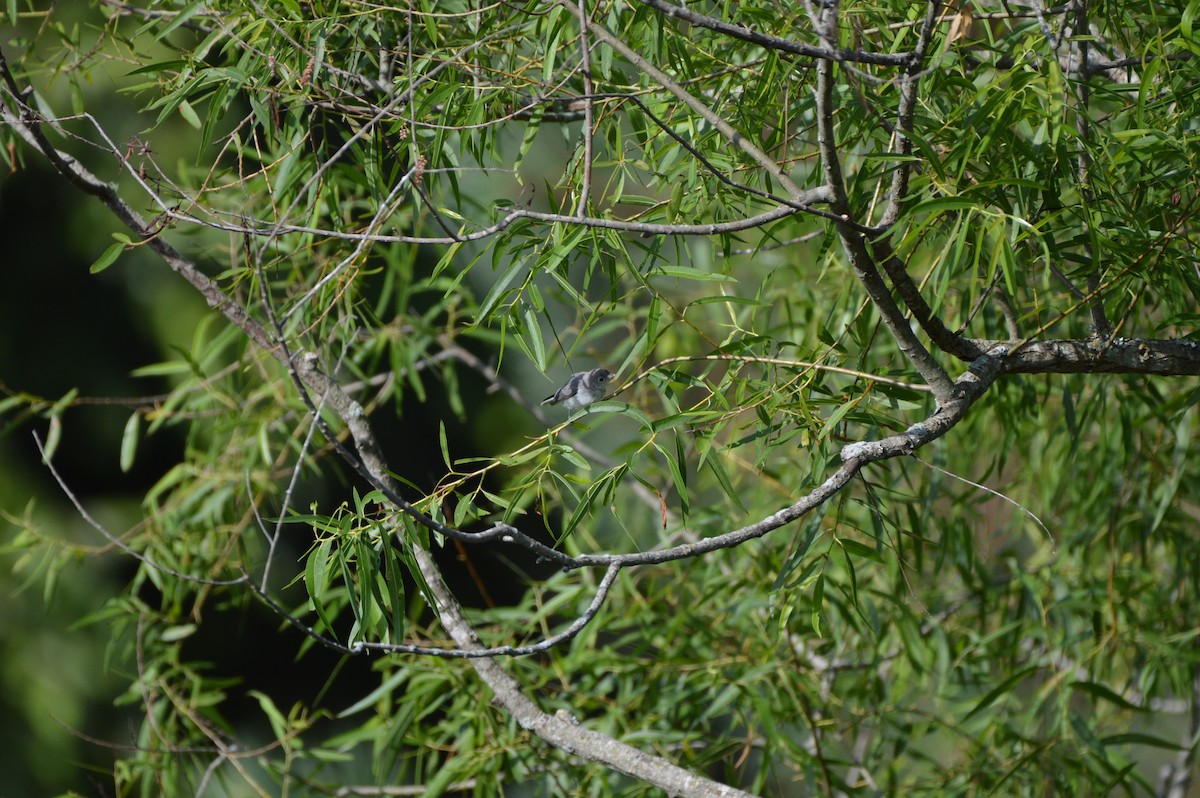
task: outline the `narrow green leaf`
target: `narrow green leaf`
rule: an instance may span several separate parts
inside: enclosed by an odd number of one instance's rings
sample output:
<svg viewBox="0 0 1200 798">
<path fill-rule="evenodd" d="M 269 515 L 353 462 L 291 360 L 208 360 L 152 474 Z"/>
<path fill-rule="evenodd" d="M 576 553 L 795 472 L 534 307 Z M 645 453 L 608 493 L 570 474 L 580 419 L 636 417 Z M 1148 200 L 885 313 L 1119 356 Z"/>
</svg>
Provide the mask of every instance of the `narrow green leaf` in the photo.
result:
<svg viewBox="0 0 1200 798">
<path fill-rule="evenodd" d="M 492 287 L 485 299 L 476 312 L 474 318 L 477 323 L 481 322 L 489 317 L 494 309 L 508 294 L 510 284 L 520 275 L 524 273 L 523 262 L 519 261 L 513 261 L 505 273 Z"/>
<path fill-rule="evenodd" d="M 96 261 L 89 268 L 90 273 L 95 274 L 103 271 L 113 264 L 125 250 L 125 243 L 117 242 L 108 247 Z"/>
<path fill-rule="evenodd" d="M 1077 681 L 1070 684 L 1071 689 L 1080 691 L 1128 710 L 1137 711 L 1145 711 L 1145 708 L 1132 703 L 1104 685 L 1095 682 L 1085 681 Z"/>
<path fill-rule="evenodd" d="M 713 295 L 700 298 L 689 303 L 686 310 L 691 308 L 713 304 L 739 305 L 753 307 L 770 307 L 771 303 L 752 298 L 733 295 Z"/>
<path fill-rule="evenodd" d="M 49 427 L 43 447 L 43 462 L 47 463 L 52 459 L 61 440 L 62 428 L 61 416 L 57 415 L 52 415 L 49 420 Z"/>
<path fill-rule="evenodd" d="M 306 561 L 305 579 L 307 591 L 317 613 L 318 617 L 327 630 L 332 632 L 333 628 L 332 618 L 328 615 L 325 605 L 325 587 L 328 562 L 333 541 L 330 537 L 321 541 L 309 555 Z"/>
<path fill-rule="evenodd" d="M 51 417 L 59 416 L 69 407 L 74 403 L 79 394 L 78 388 L 72 388 L 51 406 L 47 413 Z"/>
<path fill-rule="evenodd" d="M 198 130 L 202 129 L 203 124 L 198 115 L 187 100 L 181 100 L 177 108 L 180 114 L 185 121 L 194 128 Z"/>
<path fill-rule="evenodd" d="M 196 624 L 183 624 L 169 627 L 159 636 L 160 641 L 165 642 L 172 642 L 184 639 L 193 635 L 198 628 Z"/>
<path fill-rule="evenodd" d="M 820 618 L 823 605 L 823 598 L 825 582 L 825 575 L 823 571 L 818 575 L 813 587 L 812 606 L 810 616 L 810 622 L 815 635 L 821 637 L 821 622 Z"/>
<path fill-rule="evenodd" d="M 388 592 L 388 601 L 391 612 L 391 638 L 395 643 L 404 639 L 406 634 L 407 618 L 403 579 L 399 567 L 398 556 L 389 540 L 385 538 L 382 544 L 380 554 L 384 562 L 385 572 L 385 582 Z"/>
<path fill-rule="evenodd" d="M 857 405 L 858 399 L 852 399 L 837 407 L 822 426 L 818 434 L 818 440 L 822 440 L 836 431 L 837 424 L 842 420 L 845 415 Z"/>
<path fill-rule="evenodd" d="M 167 25 L 164 26 L 158 33 L 155 38 L 160 41 L 184 24 L 199 11 L 204 3 L 204 0 L 195 0 L 176 14 Z"/>
<path fill-rule="evenodd" d="M 679 279 L 686 279 L 711 282 L 738 282 L 735 278 L 723 274 L 703 271 L 697 268 L 673 265 L 662 265 L 654 268 L 651 272 L 651 276 L 662 275 Z"/>
<path fill-rule="evenodd" d="M 771 592 L 777 592 L 786 585 L 790 587 L 802 580 L 789 583 L 789 579 L 802 562 L 821 529 L 822 514 L 814 511 L 805 522 L 803 529 L 798 536 L 801 542 L 789 555 L 776 578 L 775 582 L 771 588 Z"/>
<path fill-rule="evenodd" d="M 686 461 L 682 461 L 684 470 L 680 470 L 680 463 L 676 461 L 676 458 L 667 453 L 661 446 L 654 443 L 654 447 L 664 459 L 672 477 L 675 488 L 679 497 L 682 513 L 686 517 L 690 507 L 686 478 Z"/>
<path fill-rule="evenodd" d="M 256 699 L 269 721 L 276 739 L 281 740 L 288 734 L 288 724 L 283 714 L 279 711 L 270 697 L 258 690 L 250 690 L 248 694 Z"/>
<path fill-rule="evenodd" d="M 439 420 L 439 439 L 440 447 L 444 462 L 449 471 L 453 471 L 448 449 L 448 444 L 444 420 Z"/>
<path fill-rule="evenodd" d="M 127 473 L 132 466 L 139 437 L 140 425 L 140 415 L 137 411 L 130 415 L 125 425 L 122 437 L 119 460 L 121 471 Z"/>
<path fill-rule="evenodd" d="M 876 548 L 868 546 L 859 541 L 849 538 L 837 538 L 837 542 L 851 555 L 867 559 L 875 562 L 884 563 L 884 556 Z"/>
<path fill-rule="evenodd" d="M 1191 41 L 1195 40 L 1194 32 L 1195 20 L 1200 14 L 1200 0 L 1191 0 L 1184 9 L 1181 17 L 1180 26 L 1180 30 L 1184 39 Z"/>
<path fill-rule="evenodd" d="M 706 459 L 706 463 L 728 497 L 741 512 L 746 513 L 748 512 L 739 495 L 739 491 L 734 487 L 727 473 L 717 457 Z"/>
<path fill-rule="evenodd" d="M 1037 671 L 1039 666 L 1033 665 L 1025 668 L 1011 675 L 999 685 L 987 693 L 967 714 L 963 720 L 968 720 L 992 704 L 1015 687 L 1019 683 L 1031 674 Z"/>
<path fill-rule="evenodd" d="M 361 538 L 356 543 L 356 569 L 358 577 L 357 596 L 361 605 L 358 615 L 362 639 L 374 638 L 377 603 L 375 603 L 377 585 L 374 578 L 378 572 L 378 563 L 372 548 L 365 539 Z"/>
<path fill-rule="evenodd" d="M 638 422 L 643 432 L 649 433 L 654 431 L 651 420 L 635 407 L 619 400 L 605 400 L 589 406 L 587 411 L 592 414 L 603 413 L 614 413 L 629 416 Z"/>
<path fill-rule="evenodd" d="M 568 446 L 554 446 L 553 451 L 558 454 L 581 470 L 590 471 L 591 467 L 590 463 L 577 453 L 575 450 Z"/>
<path fill-rule="evenodd" d="M 1145 745 L 1169 750 L 1182 751 L 1188 749 L 1176 743 L 1143 733 L 1129 732 L 1101 738 L 1101 743 L 1106 746 L 1111 745 Z"/>
<path fill-rule="evenodd" d="M 134 369 L 130 374 L 135 377 L 164 376 L 190 373 L 193 369 L 186 361 L 168 361 L 163 363 L 152 364 Z"/>
<path fill-rule="evenodd" d="M 531 307 L 524 310 L 524 333 L 523 338 L 526 348 L 539 371 L 546 371 L 546 356 L 544 344 L 537 316 Z"/>
</svg>

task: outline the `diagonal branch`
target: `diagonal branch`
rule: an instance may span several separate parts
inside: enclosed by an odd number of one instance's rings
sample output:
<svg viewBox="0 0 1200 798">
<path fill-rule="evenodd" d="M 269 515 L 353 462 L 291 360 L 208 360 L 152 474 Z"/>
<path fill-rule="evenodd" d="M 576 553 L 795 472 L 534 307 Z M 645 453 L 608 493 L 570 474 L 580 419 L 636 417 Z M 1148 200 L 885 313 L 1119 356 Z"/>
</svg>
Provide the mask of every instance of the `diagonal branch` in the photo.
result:
<svg viewBox="0 0 1200 798">
<path fill-rule="evenodd" d="M 954 383 L 916 336 L 891 295 L 878 270 L 860 228 L 853 221 L 837 148 L 833 119 L 833 61 L 821 60 L 816 65 L 817 79 L 816 106 L 818 141 L 825 177 L 825 188 L 834 196 L 829 208 L 839 219 L 835 226 L 854 271 L 904 355 L 931 387 L 940 406 L 950 400 L 955 390 Z M 821 22 L 829 27 L 828 38 L 833 39 L 836 17 L 831 9 L 821 11 Z"/>
<path fill-rule="evenodd" d="M 883 53 L 816 47 L 760 32 L 698 13 L 684 6 L 669 3 L 664 0 L 640 0 L 643 4 L 655 9 L 667 16 L 677 18 L 696 26 L 704 28 L 769 49 L 814 58 L 856 62 L 886 66 L 902 66 L 908 62 L 909 53 Z"/>
<path fill-rule="evenodd" d="M 830 195 L 826 186 L 806 190 L 801 188 L 780 168 L 779 164 L 755 144 L 734 128 L 723 118 L 689 92 L 679 83 L 631 48 L 601 25 L 580 14 L 579 8 L 569 0 L 559 0 L 560 4 L 577 18 L 580 24 L 586 27 L 596 39 L 605 43 L 624 58 L 657 82 L 713 126 L 730 143 L 747 155 L 775 180 L 789 195 L 790 201 L 800 206 L 805 206 L 829 201 Z"/>
<path fill-rule="evenodd" d="M 1073 43 L 1078 51 L 1078 58 L 1075 84 L 1077 88 L 1076 130 L 1079 137 L 1076 156 L 1076 177 L 1084 207 L 1082 217 L 1087 234 L 1082 245 L 1084 258 L 1092 266 L 1087 278 L 1089 292 L 1094 293 L 1100 281 L 1100 261 L 1097 250 L 1093 245 L 1096 237 L 1092 229 L 1095 216 L 1090 210 L 1093 205 L 1093 194 L 1091 186 L 1091 158 L 1089 152 L 1091 137 L 1089 112 L 1090 100 L 1089 76 L 1090 44 L 1088 35 L 1079 35 Z M 1108 335 L 1111 328 L 1105 312 L 1103 301 L 1098 298 L 1088 306 L 1094 333 L 1101 336 Z M 1075 14 L 1074 31 L 1080 33 L 1088 31 L 1088 13 L 1087 0 L 1073 0 Z"/>
<path fill-rule="evenodd" d="M 881 263 L 893 286 L 920 327 L 940 350 L 970 362 L 982 355 L 985 349 L 980 343 L 953 331 L 932 310 L 888 240 L 883 237 L 870 241 L 871 255 L 875 262 Z"/>
<path fill-rule="evenodd" d="M 926 12 L 918 38 L 905 72 L 900 80 L 900 96 L 897 108 L 897 120 L 893 132 L 896 142 L 895 151 L 901 158 L 893 175 L 893 181 L 888 193 L 888 202 L 880 222 L 880 228 L 885 230 L 895 224 L 908 189 L 909 179 L 914 165 L 905 156 L 911 155 L 913 143 L 909 135 L 912 131 L 920 77 L 925 72 L 925 61 L 936 25 L 942 0 L 930 0 L 927 5 Z"/>
<path fill-rule="evenodd" d="M 372 431 L 360 406 L 351 400 L 332 379 L 315 368 L 315 356 L 302 358 L 296 365 L 280 342 L 273 341 L 267 331 L 237 304 L 228 299 L 217 285 L 149 229 L 142 218 L 120 198 L 114 185 L 104 182 L 49 143 L 39 125 L 35 111 L 27 106 L 0 52 L 0 78 L 21 113 L 16 115 L 4 104 L 0 104 L 0 116 L 17 130 L 18 134 L 49 161 L 72 184 L 98 199 L 143 239 L 173 269 L 205 296 L 209 303 L 265 351 L 288 366 L 290 372 L 320 396 L 329 396 L 329 404 L 351 431 L 360 455 L 350 461 L 369 471 L 373 484 L 395 485 L 384 464 Z M 492 690 L 498 702 L 522 725 L 550 744 L 653 784 L 669 793 L 704 798 L 750 798 L 747 793 L 694 774 L 662 758 L 644 752 L 582 726 L 567 713 L 546 714 L 523 691 L 521 685 L 492 658 L 471 659 L 475 671 Z M 461 649 L 472 650 L 484 647 L 445 582 L 430 553 L 413 539 L 406 541 L 424 577 L 442 625 Z M 242 579 L 249 589 L 257 589 L 246 577 Z M 397 496 L 409 511 L 416 509 Z M 609 568 L 613 579 L 619 567 Z"/>
</svg>

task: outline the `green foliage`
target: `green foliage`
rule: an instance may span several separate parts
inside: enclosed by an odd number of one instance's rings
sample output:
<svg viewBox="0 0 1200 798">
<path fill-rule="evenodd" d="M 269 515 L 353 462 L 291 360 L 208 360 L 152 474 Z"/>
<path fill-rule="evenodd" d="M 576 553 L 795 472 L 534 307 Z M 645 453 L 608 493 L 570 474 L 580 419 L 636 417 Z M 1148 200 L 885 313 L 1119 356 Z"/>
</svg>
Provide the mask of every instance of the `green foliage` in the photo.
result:
<svg viewBox="0 0 1200 798">
<path fill-rule="evenodd" d="M 110 80 L 139 104 L 138 138 L 109 152 L 104 114 L 57 123 L 100 149 L 78 152 L 177 246 L 292 354 L 311 352 L 381 426 L 398 421 L 387 462 L 417 512 L 467 531 L 503 521 L 569 555 L 650 551 L 743 528 L 788 507 L 832 474 L 844 443 L 883 438 L 926 418 L 936 406 L 855 279 L 828 215 L 800 212 L 741 228 L 734 223 L 784 207 L 781 180 L 639 64 L 581 29 L 571 4 L 212 2 L 138 3 L 128 16 L 101 2 L 79 33 L 55 11 L 40 12 L 30 48 L 0 47 L 47 117 L 66 116 L 59 85 L 85 86 L 77 113 L 105 102 L 94 86 Z M 1153 795 L 1156 764 L 1192 745 L 1166 707 L 1192 702 L 1197 669 L 1196 382 L 1177 377 L 1035 374 L 1003 377 L 949 434 L 910 457 L 876 463 L 814 515 L 729 551 L 624 570 L 596 619 L 571 641 L 504 665 L 547 710 L 755 794 Z M 329 794 L 346 785 L 425 784 L 427 795 L 529 788 L 536 794 L 652 794 L 650 788 L 543 742 L 494 705 L 465 660 L 381 654 L 349 707 L 299 699 L 291 706 L 190 659 L 187 645 L 213 607 L 263 610 L 246 579 L 292 615 L 278 627 L 302 662 L 327 641 L 359 654 L 366 643 L 452 647 L 427 608 L 437 602 L 411 549 L 424 544 L 479 565 L 499 557 L 422 525 L 338 464 L 336 446 L 352 444 L 328 397 L 301 394 L 293 372 L 214 313 L 170 357 L 136 372 L 171 380 L 169 396 L 131 410 L 112 463 L 129 473 L 152 437 L 178 431 L 184 449 L 144 495 L 137 526 L 111 534 L 138 557 L 136 575 L 86 621 L 111 626 L 110 667 L 129 681 L 117 704 L 137 709 L 137 749 L 115 755 L 114 794 L 256 794 Z M 968 35 L 952 41 L 942 20 L 919 80 L 909 155 L 896 146 L 901 66 L 838 62 L 834 127 L 851 210 L 865 225 L 880 222 L 896 170 L 914 167 L 895 224 L 882 232 L 945 325 L 982 339 L 1087 338 L 1092 294 L 1112 324 L 1112 337 L 1194 337 L 1200 283 L 1195 252 L 1197 99 L 1191 11 L 1115 1 L 1094 12 L 1093 60 L 1131 56 L 1130 66 L 1085 75 L 1067 66 L 1037 18 L 984 2 Z M 813 60 L 731 37 L 635 3 L 593 2 L 589 17 L 763 150 L 801 188 L 822 184 Z M 529 581 L 512 604 L 470 611 L 485 645 L 531 645 L 564 628 L 590 604 L 602 573 L 581 568 Z M 843 2 L 838 47 L 891 55 L 916 47 L 923 5 Z M 582 418 L 538 417 L 536 402 L 569 372 L 602 365 L 620 374 L 621 389 Z M 36 568 L 49 587 L 62 562 L 86 552 L 9 507 L 14 572 Z M 724 20 L 816 47 L 821 41 L 798 6 L 764 1 L 706 8 Z M 7 432 L 46 420 L 45 456 L 51 459 L 81 398 L 75 390 L 55 400 L 14 392 L 0 403 Z M 135 242 L 96 234 L 90 271 L 120 273 Z M 232 695 L 252 698 L 261 716 L 241 727 L 225 712 Z M 20 169 L 24 144 L 2 127 L 3 157 Z M 589 90 L 593 137 L 586 148 L 581 107 Z M 341 437 L 324 439 L 311 409 Z M 952 376 L 966 366 L 938 352 Z"/>
</svg>

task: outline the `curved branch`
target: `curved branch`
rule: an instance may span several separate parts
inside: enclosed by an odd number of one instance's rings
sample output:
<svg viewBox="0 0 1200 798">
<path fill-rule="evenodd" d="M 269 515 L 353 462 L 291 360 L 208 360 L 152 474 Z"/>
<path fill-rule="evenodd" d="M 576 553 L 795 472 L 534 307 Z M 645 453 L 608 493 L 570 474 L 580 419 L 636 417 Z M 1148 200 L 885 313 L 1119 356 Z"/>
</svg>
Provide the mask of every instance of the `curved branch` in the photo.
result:
<svg viewBox="0 0 1200 798">
<path fill-rule="evenodd" d="M 356 436 L 355 442 L 362 456 L 350 458 L 355 467 L 370 469 L 373 484 L 395 484 L 387 472 L 361 406 L 349 399 L 336 383 L 315 368 L 315 356 L 303 358 L 295 365 L 282 344 L 272 341 L 266 330 L 223 294 L 220 287 L 146 227 L 144 220 L 118 196 L 115 187 L 98 179 L 76 161 L 54 149 L 41 132 L 35 113 L 25 104 L 0 53 L 0 73 L 22 113 L 19 118 L 0 103 L 2 114 L 63 176 L 86 193 L 96 197 L 133 230 L 179 274 L 205 296 L 208 301 L 262 349 L 288 366 L 290 373 L 320 395 L 329 394 L 330 405 Z M 521 685 L 493 659 L 470 658 L 477 673 L 494 692 L 496 698 L 522 726 L 550 744 L 658 786 L 669 793 L 706 798 L 749 798 L 749 794 L 694 774 L 670 762 L 583 727 L 567 713 L 546 714 L 523 691 Z M 429 551 L 412 540 L 406 541 L 428 586 L 440 622 L 462 650 L 473 651 L 485 648 L 443 579 Z M 246 577 L 241 581 L 253 592 L 258 588 Z M 502 535 L 511 527 L 499 526 L 490 531 Z M 614 577 L 620 566 L 610 563 L 610 574 Z M 549 549 L 551 555 L 566 556 Z"/>
<path fill-rule="evenodd" d="M 261 588 L 253 584 L 248 575 L 230 584 L 246 583 L 256 598 L 288 624 L 325 648 L 347 656 L 361 656 L 372 652 L 390 654 L 406 654 L 436 657 L 446 659 L 475 659 L 525 656 L 546 651 L 577 636 L 598 614 L 622 566 L 613 562 L 608 568 L 587 608 L 564 630 L 544 638 L 537 643 L 521 646 L 502 645 L 488 648 L 448 648 L 415 644 L 360 642 L 350 645 L 345 645 L 306 624 L 276 601 Z"/>
<path fill-rule="evenodd" d="M 643 4 L 655 9 L 667 16 L 677 18 L 696 26 L 704 28 L 769 49 L 817 59 L 826 59 L 836 61 L 846 61 L 887 66 L 904 66 L 908 61 L 910 53 L 878 53 L 841 49 L 830 49 L 813 46 L 756 31 L 695 12 L 685 7 L 668 3 L 663 0 L 640 0 Z"/>
<path fill-rule="evenodd" d="M 111 545 L 153 569 L 190 583 L 212 586 L 232 586 L 250 582 L 247 575 L 236 579 L 226 580 L 209 579 L 182 572 L 162 564 L 131 547 L 94 518 L 67 484 L 54 465 L 52 459 L 47 454 L 40 436 L 35 431 L 33 435 L 36 447 L 42 456 L 42 461 L 59 487 L 80 516 L 90 526 L 102 535 Z"/>
<path fill-rule="evenodd" d="M 971 361 L 981 356 L 987 347 L 952 330 L 933 312 L 903 263 L 895 253 L 889 241 L 880 237 L 870 242 L 871 255 L 876 262 L 880 263 L 895 289 L 911 313 L 913 318 L 939 349 L 966 361 Z"/>
<path fill-rule="evenodd" d="M 925 445 L 941 437 L 963 419 L 970 408 L 987 390 L 1003 371 L 1008 348 L 1004 346 L 997 346 L 992 351 L 973 362 L 968 370 L 955 381 L 954 395 L 949 401 L 940 404 L 936 411 L 927 418 L 912 425 L 902 433 L 879 440 L 854 443 L 842 447 L 841 458 L 848 463 L 856 463 L 862 460 L 876 461 L 910 454 Z"/>
<path fill-rule="evenodd" d="M 749 540 L 761 537 L 806 515 L 840 492 L 861 469 L 868 459 L 844 458 L 845 462 L 836 472 L 800 500 L 752 524 L 726 533 L 660 550 L 615 555 L 611 554 L 581 555 L 574 558 L 573 567 L 618 565 L 622 567 L 662 563 L 695 557 L 716 550 L 736 547 Z"/>
</svg>

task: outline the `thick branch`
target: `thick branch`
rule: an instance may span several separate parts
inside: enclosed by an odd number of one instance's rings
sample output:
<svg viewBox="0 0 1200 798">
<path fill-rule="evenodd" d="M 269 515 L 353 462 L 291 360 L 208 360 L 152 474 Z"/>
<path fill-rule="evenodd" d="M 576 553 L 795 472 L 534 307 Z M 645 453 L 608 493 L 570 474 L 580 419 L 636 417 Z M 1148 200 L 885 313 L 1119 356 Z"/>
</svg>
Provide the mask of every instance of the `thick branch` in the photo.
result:
<svg viewBox="0 0 1200 798">
<path fill-rule="evenodd" d="M 471 661 L 478 674 L 494 693 L 496 702 L 505 707 L 523 728 L 533 731 L 537 736 L 557 747 L 658 786 L 669 794 L 699 798 L 749 797 L 748 793 L 693 774 L 660 758 L 652 756 L 621 742 L 583 727 L 575 717 L 562 710 L 552 715 L 543 712 L 522 690 L 520 684 L 493 659 L 476 659 Z M 437 567 L 427 551 L 417 547 L 414 552 L 421 570 L 438 576 L 430 584 L 443 627 L 462 649 L 482 648 L 482 644 L 438 574 Z"/>
<path fill-rule="evenodd" d="M 855 443 L 842 447 L 841 458 L 849 464 L 862 460 L 875 461 L 910 454 L 928 443 L 941 437 L 962 420 L 975 401 L 979 399 L 1002 372 L 1007 348 L 1001 346 L 973 362 L 968 370 L 955 381 L 954 396 L 948 401 L 940 404 L 937 410 L 929 417 L 911 426 L 904 432 L 881 440 Z"/>
<path fill-rule="evenodd" d="M 1189 339 L 1162 340 L 1117 338 L 1109 344 L 1097 335 L 1086 339 L 1074 339 L 1039 341 L 1020 344 L 1010 353 L 1003 367 L 1004 373 L 1113 373 L 1169 376 L 1200 375 L 1200 343 Z"/>
</svg>

